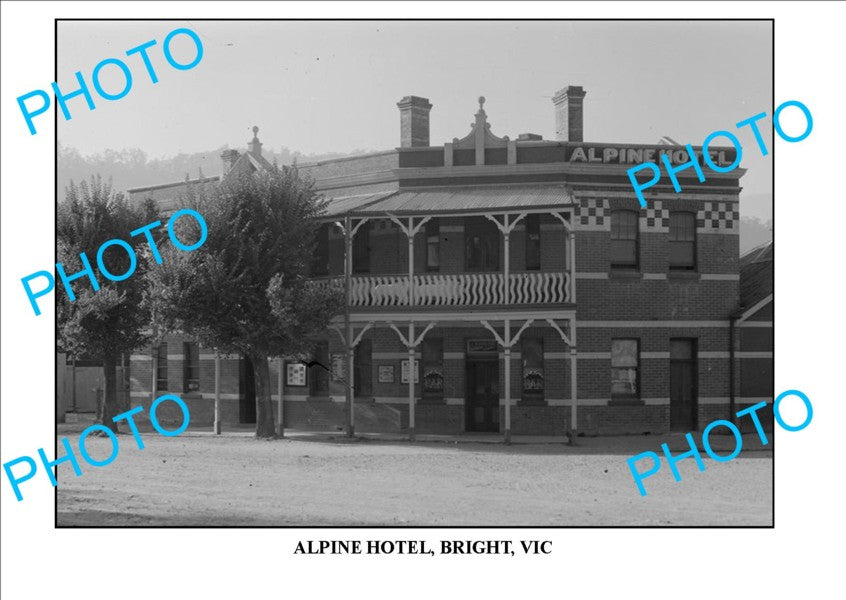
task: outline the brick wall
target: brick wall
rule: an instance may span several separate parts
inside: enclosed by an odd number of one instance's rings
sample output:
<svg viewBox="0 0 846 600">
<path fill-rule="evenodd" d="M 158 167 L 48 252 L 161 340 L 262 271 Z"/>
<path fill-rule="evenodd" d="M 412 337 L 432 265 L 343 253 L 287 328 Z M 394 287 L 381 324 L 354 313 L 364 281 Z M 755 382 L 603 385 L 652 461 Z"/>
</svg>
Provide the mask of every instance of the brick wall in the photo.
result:
<svg viewBox="0 0 846 600">
<path fill-rule="evenodd" d="M 669 415 L 669 406 L 580 406 L 578 410 L 579 430 L 591 433 L 612 434 L 662 433 L 668 431 L 670 426 Z"/>
<path fill-rule="evenodd" d="M 774 360 L 773 353 L 774 345 L 772 321 L 774 304 L 770 302 L 762 307 L 744 322 L 739 323 L 738 332 L 738 344 L 737 377 L 739 381 L 737 410 L 741 410 L 761 401 L 768 402 L 767 406 L 757 412 L 762 425 L 766 431 L 772 431 L 774 422 L 772 409 L 775 392 L 774 387 Z M 738 422 L 744 432 L 753 432 L 755 428 L 751 418 L 746 416 Z"/>
<path fill-rule="evenodd" d="M 579 352 L 578 371 L 579 429 L 612 432 L 666 431 L 669 427 L 669 341 L 671 337 L 696 337 L 699 351 L 707 354 L 699 360 L 698 373 L 699 419 L 700 429 L 716 418 L 728 418 L 728 371 L 727 344 L 727 328 L 713 327 L 578 327 Z M 570 428 L 570 350 L 556 332 L 546 325 L 535 325 L 524 330 L 523 339 L 537 338 L 543 342 L 545 387 L 543 399 L 522 399 L 522 357 L 519 342 L 513 350 L 511 364 L 512 432 L 558 435 Z M 357 396 L 356 405 L 363 407 L 359 432 L 365 425 L 376 431 L 401 431 L 408 427 L 407 386 L 400 381 L 401 365 L 408 353 L 393 330 L 377 326 L 363 336 L 372 344 L 372 396 Z M 435 327 L 426 336 L 443 338 L 445 381 L 443 399 L 421 398 L 421 384 L 415 386 L 417 430 L 446 433 L 464 431 L 466 350 L 467 339 L 493 339 L 488 331 L 480 327 Z M 310 396 L 310 387 L 285 387 L 285 426 L 333 430 L 344 425 L 343 402 L 330 402 L 330 396 L 342 401 L 345 391 L 342 383 L 332 383 L 329 394 L 319 397 Z M 616 406 L 610 398 L 611 340 L 619 337 L 640 339 L 641 356 L 639 375 L 641 399 L 636 406 Z M 209 358 L 201 359 L 201 388 L 197 394 L 181 392 L 181 380 L 158 393 L 172 392 L 183 398 L 190 407 L 194 425 L 213 423 L 214 361 Z M 239 423 L 239 362 L 237 358 L 221 359 L 222 419 L 226 424 Z M 150 360 L 137 356 L 130 363 L 135 401 L 149 407 Z M 394 382 L 378 382 L 379 366 L 393 366 Z M 330 355 L 345 352 L 339 336 L 327 337 Z M 278 362 L 271 361 L 271 394 L 277 395 Z M 499 395 L 504 398 L 504 358 L 499 352 Z M 172 359 L 169 371 L 181 370 L 182 360 Z M 169 338 L 169 348 L 181 348 L 180 338 Z M 200 357 L 208 357 L 208 350 L 201 348 Z M 418 366 L 421 357 L 419 351 L 415 354 Z"/>
</svg>

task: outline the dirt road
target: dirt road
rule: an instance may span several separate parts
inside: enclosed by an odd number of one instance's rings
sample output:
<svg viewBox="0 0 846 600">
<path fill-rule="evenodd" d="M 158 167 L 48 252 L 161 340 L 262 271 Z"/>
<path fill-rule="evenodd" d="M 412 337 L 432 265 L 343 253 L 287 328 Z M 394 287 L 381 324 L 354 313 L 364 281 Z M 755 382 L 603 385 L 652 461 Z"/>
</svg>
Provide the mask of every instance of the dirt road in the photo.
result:
<svg viewBox="0 0 846 600">
<path fill-rule="evenodd" d="M 684 480 L 676 483 L 665 463 L 659 473 L 646 480 L 647 497 L 639 496 L 625 459 L 648 447 L 661 453 L 657 439 L 624 438 L 591 440 L 588 447 L 571 447 L 559 444 L 505 446 L 479 443 L 426 443 L 326 440 L 291 440 L 259 441 L 243 436 L 184 435 L 172 439 L 144 433 L 145 450 L 139 450 L 129 434 L 120 436 L 120 454 L 112 464 L 97 469 L 83 463 L 83 475 L 76 478 L 66 465 L 60 467 L 58 495 L 58 526 L 140 525 L 294 525 L 423 525 L 446 526 L 477 525 L 772 525 L 772 453 L 768 451 L 746 452 L 732 462 L 718 463 L 705 458 L 706 472 L 699 472 L 693 459 L 678 463 Z M 109 440 L 88 438 L 87 445 L 92 455 L 101 459 L 109 454 Z"/>
</svg>

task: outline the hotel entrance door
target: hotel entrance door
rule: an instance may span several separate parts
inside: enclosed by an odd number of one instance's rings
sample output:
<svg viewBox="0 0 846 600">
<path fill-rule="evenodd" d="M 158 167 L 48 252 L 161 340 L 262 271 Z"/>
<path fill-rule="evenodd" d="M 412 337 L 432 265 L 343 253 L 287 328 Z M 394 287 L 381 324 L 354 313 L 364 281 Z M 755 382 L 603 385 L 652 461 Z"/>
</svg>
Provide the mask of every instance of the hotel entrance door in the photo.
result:
<svg viewBox="0 0 846 600">
<path fill-rule="evenodd" d="M 497 359 L 490 360 L 467 360 L 466 365 L 466 379 L 467 383 L 466 398 L 466 422 L 466 431 L 499 432 L 499 394 L 498 390 L 499 378 L 499 364 Z"/>
</svg>

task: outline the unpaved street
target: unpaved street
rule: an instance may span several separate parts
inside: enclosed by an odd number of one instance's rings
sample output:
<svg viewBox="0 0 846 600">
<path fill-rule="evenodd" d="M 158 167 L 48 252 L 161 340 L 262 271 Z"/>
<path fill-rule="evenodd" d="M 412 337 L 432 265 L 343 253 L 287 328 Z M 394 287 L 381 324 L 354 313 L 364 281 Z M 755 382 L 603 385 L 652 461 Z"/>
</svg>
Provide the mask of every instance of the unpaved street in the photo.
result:
<svg viewBox="0 0 846 600">
<path fill-rule="evenodd" d="M 507 446 L 481 443 L 413 443 L 365 440 L 352 442 L 337 438 L 260 441 L 244 436 L 183 435 L 174 439 L 144 433 L 145 450 L 139 450 L 129 434 L 120 436 L 120 454 L 112 464 L 98 469 L 83 463 L 84 475 L 75 478 L 65 463 L 60 468 L 58 495 L 58 525 L 138 525 L 426 525 L 445 526 L 478 525 L 772 525 L 772 451 L 745 451 L 732 462 L 718 463 L 705 458 L 706 472 L 699 472 L 691 458 L 678 463 L 684 480 L 675 482 L 665 462 L 660 472 L 645 481 L 648 496 L 639 496 L 625 459 L 648 448 L 660 452 L 659 438 L 601 438 L 586 440 L 578 447 L 555 444 Z M 104 457 L 110 452 L 108 439 L 89 439 L 87 444 L 92 455 Z"/>
</svg>

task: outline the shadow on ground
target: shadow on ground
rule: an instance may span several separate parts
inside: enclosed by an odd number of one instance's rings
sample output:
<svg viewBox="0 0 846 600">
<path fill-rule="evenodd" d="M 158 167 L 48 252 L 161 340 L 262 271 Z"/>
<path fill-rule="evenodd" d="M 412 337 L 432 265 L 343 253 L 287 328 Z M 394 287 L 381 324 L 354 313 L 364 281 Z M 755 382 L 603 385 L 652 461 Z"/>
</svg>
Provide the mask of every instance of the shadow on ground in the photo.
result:
<svg viewBox="0 0 846 600">
<path fill-rule="evenodd" d="M 666 443 L 671 453 L 677 455 L 690 449 L 684 433 L 628 435 L 588 435 L 575 437 L 571 445 L 566 437 L 546 436 L 512 436 L 512 444 L 505 445 L 501 434 L 488 433 L 449 435 L 419 434 L 414 442 L 409 441 L 407 432 L 391 433 L 376 433 L 358 432 L 351 438 L 341 432 L 313 431 L 287 429 L 283 440 L 255 440 L 259 443 L 286 441 L 301 443 L 339 445 L 354 444 L 412 447 L 435 447 L 439 445 L 467 452 L 537 455 L 634 455 L 650 451 L 662 456 L 662 444 Z M 774 432 L 766 432 L 768 444 L 763 445 L 758 433 L 743 434 L 740 456 L 744 458 L 772 458 L 774 453 Z M 57 424 L 57 435 L 77 435 L 94 422 L 93 413 L 67 414 L 67 422 Z M 736 440 L 727 430 L 725 434 L 715 432 L 708 438 L 712 451 L 726 457 L 735 450 Z M 226 425 L 220 437 L 253 437 L 254 424 Z M 210 426 L 191 426 L 180 437 L 217 437 Z M 148 419 L 136 419 L 138 430 L 144 434 L 156 434 Z M 701 454 L 705 455 L 701 434 L 693 432 L 693 437 Z M 127 427 L 122 425 L 120 434 L 131 435 Z"/>
</svg>

